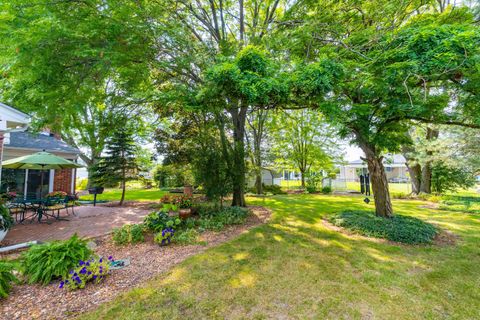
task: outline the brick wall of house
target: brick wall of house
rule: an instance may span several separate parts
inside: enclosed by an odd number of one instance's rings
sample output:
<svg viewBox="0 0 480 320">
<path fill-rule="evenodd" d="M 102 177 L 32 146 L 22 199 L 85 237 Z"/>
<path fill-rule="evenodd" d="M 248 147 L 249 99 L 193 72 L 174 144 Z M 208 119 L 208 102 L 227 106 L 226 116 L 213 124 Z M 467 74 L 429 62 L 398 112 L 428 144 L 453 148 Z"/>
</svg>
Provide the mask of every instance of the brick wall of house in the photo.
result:
<svg viewBox="0 0 480 320">
<path fill-rule="evenodd" d="M 71 187 L 72 179 L 72 170 L 74 169 L 63 169 L 59 170 L 55 170 L 54 179 L 54 184 L 53 191 L 63 191 L 69 194 L 72 193 Z"/>
</svg>

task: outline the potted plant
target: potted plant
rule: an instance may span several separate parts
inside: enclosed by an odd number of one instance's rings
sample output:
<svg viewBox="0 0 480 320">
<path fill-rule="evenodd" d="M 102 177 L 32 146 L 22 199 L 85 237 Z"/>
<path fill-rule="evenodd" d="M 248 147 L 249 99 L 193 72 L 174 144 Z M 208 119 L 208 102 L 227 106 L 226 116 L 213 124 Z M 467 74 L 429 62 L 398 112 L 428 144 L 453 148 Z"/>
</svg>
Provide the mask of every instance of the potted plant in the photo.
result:
<svg viewBox="0 0 480 320">
<path fill-rule="evenodd" d="M 193 197 L 188 195 L 184 195 L 179 197 L 175 200 L 179 208 L 179 217 L 182 219 L 186 219 L 190 217 L 191 215 L 191 209 L 193 205 Z"/>
</svg>

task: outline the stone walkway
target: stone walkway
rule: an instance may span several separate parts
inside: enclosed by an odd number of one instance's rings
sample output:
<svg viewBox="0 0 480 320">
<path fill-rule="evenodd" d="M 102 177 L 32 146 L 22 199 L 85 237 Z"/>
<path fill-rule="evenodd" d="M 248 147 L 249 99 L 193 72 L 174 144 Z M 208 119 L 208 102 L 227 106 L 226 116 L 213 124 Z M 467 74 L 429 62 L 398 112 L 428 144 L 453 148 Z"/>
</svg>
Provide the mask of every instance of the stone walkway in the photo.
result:
<svg viewBox="0 0 480 320">
<path fill-rule="evenodd" d="M 146 206 L 111 207 L 105 206 L 81 206 L 75 208 L 76 216 L 60 214 L 69 221 L 60 221 L 49 219 L 48 223 L 26 222 L 22 224 L 15 225 L 8 233 L 5 239 L 0 244 L 2 246 L 16 244 L 36 240 L 40 241 L 59 240 L 69 239 L 75 232 L 81 237 L 96 237 L 107 234 L 115 227 L 119 227 L 125 224 L 142 222 L 144 217 L 153 210 L 145 208 Z"/>
</svg>

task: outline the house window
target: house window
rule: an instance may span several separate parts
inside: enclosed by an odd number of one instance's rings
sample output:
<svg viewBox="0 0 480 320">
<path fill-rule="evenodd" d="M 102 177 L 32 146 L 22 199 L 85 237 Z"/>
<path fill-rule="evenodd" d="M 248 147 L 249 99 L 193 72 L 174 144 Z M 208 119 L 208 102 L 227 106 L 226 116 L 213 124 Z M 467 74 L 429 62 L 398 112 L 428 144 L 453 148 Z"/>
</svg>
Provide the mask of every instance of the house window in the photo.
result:
<svg viewBox="0 0 480 320">
<path fill-rule="evenodd" d="M 386 167 L 386 172 L 392 172 L 393 170 L 393 168 L 391 167 Z"/>
<path fill-rule="evenodd" d="M 23 195 L 24 191 L 25 182 L 25 178 L 26 170 L 2 169 L 2 179 L 0 187 L 0 192 L 5 192 L 9 191 L 18 193 Z"/>
</svg>

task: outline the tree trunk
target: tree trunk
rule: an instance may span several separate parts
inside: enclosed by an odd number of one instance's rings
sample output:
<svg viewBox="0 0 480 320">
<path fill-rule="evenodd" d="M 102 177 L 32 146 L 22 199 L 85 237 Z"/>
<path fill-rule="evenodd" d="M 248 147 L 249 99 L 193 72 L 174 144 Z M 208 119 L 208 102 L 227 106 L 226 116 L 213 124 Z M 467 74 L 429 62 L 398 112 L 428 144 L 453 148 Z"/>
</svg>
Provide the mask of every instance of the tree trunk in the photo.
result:
<svg viewBox="0 0 480 320">
<path fill-rule="evenodd" d="M 233 108 L 229 110 L 232 117 L 233 125 L 233 140 L 234 144 L 233 149 L 233 164 L 232 166 L 233 172 L 231 172 L 233 180 L 233 195 L 232 206 L 238 206 L 242 207 L 246 206 L 245 198 L 244 194 L 245 184 L 245 127 L 247 109 L 244 105 L 237 108 Z"/>
<path fill-rule="evenodd" d="M 429 158 L 433 155 L 433 151 L 429 150 L 428 150 L 426 154 L 427 154 L 427 160 L 424 165 L 423 167 L 421 180 L 420 191 L 421 193 L 425 193 L 429 194 L 433 191 L 431 191 L 432 168 L 432 160 Z M 439 131 L 431 128 L 427 126 L 427 130 L 426 137 L 427 141 L 436 139 L 439 135 Z"/>
<path fill-rule="evenodd" d="M 432 172 L 431 165 L 430 161 L 427 161 L 421 173 L 421 179 L 420 192 L 430 194 L 431 192 L 431 182 Z"/>
<path fill-rule="evenodd" d="M 122 188 L 122 193 L 119 205 L 122 206 L 124 202 L 126 190 L 126 184 L 125 180 L 122 180 L 121 186 Z"/>
<path fill-rule="evenodd" d="M 388 183 L 386 174 L 385 169 L 382 162 L 383 157 L 371 156 L 367 156 L 367 161 L 370 177 L 373 195 L 374 195 L 375 207 L 377 216 L 388 218 L 393 216 L 393 210 L 390 197 Z"/>
<path fill-rule="evenodd" d="M 304 190 L 305 186 L 305 172 L 301 171 L 301 186 Z"/>
<path fill-rule="evenodd" d="M 374 196 L 376 215 L 380 217 L 389 218 L 393 216 L 393 209 L 390 197 L 388 182 L 384 166 L 382 161 L 384 157 L 378 156 L 374 146 L 372 146 L 365 141 L 359 132 L 356 132 L 357 141 L 365 154 L 370 178 L 372 191 Z"/>
<path fill-rule="evenodd" d="M 407 161 L 406 165 L 409 172 L 411 181 L 412 189 L 412 193 L 417 195 L 420 193 L 421 181 L 422 169 L 420 164 L 416 163 L 412 165 L 409 165 Z"/>
<path fill-rule="evenodd" d="M 257 172 L 256 177 L 255 185 L 257 194 L 263 194 L 262 174 Z"/>
</svg>

